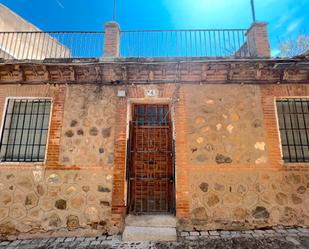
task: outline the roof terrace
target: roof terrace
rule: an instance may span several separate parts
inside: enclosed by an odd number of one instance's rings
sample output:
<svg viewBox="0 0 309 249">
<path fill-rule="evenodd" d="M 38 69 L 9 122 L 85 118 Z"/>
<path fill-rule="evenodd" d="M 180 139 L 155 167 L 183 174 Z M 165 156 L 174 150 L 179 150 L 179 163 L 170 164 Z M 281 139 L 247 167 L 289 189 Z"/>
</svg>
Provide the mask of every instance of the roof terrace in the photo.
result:
<svg viewBox="0 0 309 249">
<path fill-rule="evenodd" d="M 267 25 L 264 23 L 253 23 L 249 29 L 210 29 L 188 30 L 148 30 L 122 31 L 116 22 L 110 22 L 105 24 L 105 31 L 99 32 L 43 32 L 39 31 L 17 32 L 0 32 L 0 58 L 8 59 L 29 60 L 61 59 L 72 58 L 93 58 L 97 59 L 114 58 L 151 58 L 174 57 L 202 57 L 214 59 L 217 58 L 270 58 L 270 51 L 267 30 Z"/>
</svg>

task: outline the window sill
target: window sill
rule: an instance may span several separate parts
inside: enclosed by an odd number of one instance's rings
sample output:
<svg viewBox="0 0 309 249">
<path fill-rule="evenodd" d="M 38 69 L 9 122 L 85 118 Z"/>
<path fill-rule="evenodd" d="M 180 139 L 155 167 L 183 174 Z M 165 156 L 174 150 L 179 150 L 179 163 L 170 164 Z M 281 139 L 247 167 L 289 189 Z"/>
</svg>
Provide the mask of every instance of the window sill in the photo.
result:
<svg viewBox="0 0 309 249">
<path fill-rule="evenodd" d="M 3 166 L 43 166 L 47 163 L 43 162 L 0 162 L 0 167 Z"/>
<path fill-rule="evenodd" d="M 309 169 L 309 163 L 308 162 L 306 163 L 301 162 L 299 163 L 285 163 L 284 161 L 283 166 L 286 167 L 308 167 Z"/>
</svg>

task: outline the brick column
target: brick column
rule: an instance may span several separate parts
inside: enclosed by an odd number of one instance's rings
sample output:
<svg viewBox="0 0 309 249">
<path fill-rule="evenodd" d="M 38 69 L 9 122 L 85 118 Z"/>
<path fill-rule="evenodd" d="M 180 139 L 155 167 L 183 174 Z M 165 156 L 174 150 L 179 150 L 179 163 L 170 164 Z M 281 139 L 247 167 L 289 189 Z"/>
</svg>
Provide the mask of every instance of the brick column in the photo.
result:
<svg viewBox="0 0 309 249">
<path fill-rule="evenodd" d="M 248 42 L 248 48 L 250 57 L 265 58 L 269 58 L 270 56 L 270 47 L 267 29 L 267 23 L 258 22 L 254 22 L 248 30 L 246 34 Z"/>
<path fill-rule="evenodd" d="M 111 58 L 120 56 L 120 28 L 117 22 L 107 22 L 105 25 L 104 47 L 104 57 L 109 57 Z"/>
</svg>

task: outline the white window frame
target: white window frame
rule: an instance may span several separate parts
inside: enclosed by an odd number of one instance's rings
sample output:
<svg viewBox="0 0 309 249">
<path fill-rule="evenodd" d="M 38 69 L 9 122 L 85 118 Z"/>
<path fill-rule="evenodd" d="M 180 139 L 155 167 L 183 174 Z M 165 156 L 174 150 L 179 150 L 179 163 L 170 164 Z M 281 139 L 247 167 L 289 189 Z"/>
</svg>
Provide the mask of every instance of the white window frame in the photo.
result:
<svg viewBox="0 0 309 249">
<path fill-rule="evenodd" d="M 53 106 L 54 102 L 52 97 L 32 97 L 26 96 L 28 97 L 17 96 L 19 97 L 14 96 L 12 97 L 6 97 L 5 99 L 3 111 L 2 115 L 2 119 L 0 133 L 0 141 L 1 141 L 3 133 L 4 125 L 6 115 L 7 107 L 10 99 L 11 100 L 20 100 L 24 99 L 31 100 L 50 100 L 51 104 L 50 109 L 50 114 L 48 128 L 46 143 L 45 153 L 44 156 L 44 160 L 41 162 L 16 162 L 0 161 L 0 166 L 3 165 L 42 165 L 46 164 L 47 160 L 48 149 L 50 133 L 52 115 L 53 113 Z"/>
<path fill-rule="evenodd" d="M 290 166 L 299 165 L 297 166 L 305 165 L 309 165 L 309 163 L 305 162 L 285 162 L 283 158 L 284 156 L 283 154 L 282 141 L 280 129 L 279 122 L 279 118 L 277 106 L 277 100 L 288 99 L 297 99 L 295 98 L 302 99 L 308 99 L 309 97 L 309 96 L 279 96 L 281 97 L 276 96 L 275 98 L 274 96 L 274 105 L 276 121 L 277 131 L 278 135 L 280 152 L 281 162 L 283 165 Z"/>
</svg>

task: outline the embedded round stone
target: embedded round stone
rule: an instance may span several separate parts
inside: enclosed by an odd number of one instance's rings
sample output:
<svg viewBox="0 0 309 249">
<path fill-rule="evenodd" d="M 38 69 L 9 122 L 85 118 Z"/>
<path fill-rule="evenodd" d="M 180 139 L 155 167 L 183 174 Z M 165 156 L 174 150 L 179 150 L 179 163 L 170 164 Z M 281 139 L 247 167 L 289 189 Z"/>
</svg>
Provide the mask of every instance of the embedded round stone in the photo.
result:
<svg viewBox="0 0 309 249">
<path fill-rule="evenodd" d="M 225 186 L 221 184 L 217 183 L 214 184 L 214 189 L 217 191 L 224 191 L 225 190 Z"/>
<path fill-rule="evenodd" d="M 52 214 L 49 219 L 49 226 L 54 227 L 60 227 L 61 225 L 61 221 L 60 217 L 56 214 Z"/>
<path fill-rule="evenodd" d="M 71 130 L 69 130 L 65 132 L 65 136 L 69 137 L 69 138 L 74 136 L 74 132 Z"/>
<path fill-rule="evenodd" d="M 286 194 L 282 193 L 278 193 L 275 198 L 276 202 L 280 205 L 286 205 L 288 201 L 288 198 Z"/>
<path fill-rule="evenodd" d="M 98 185 L 98 191 L 101 192 L 110 192 L 112 191 L 108 188 L 101 185 Z"/>
<path fill-rule="evenodd" d="M 302 186 L 300 186 L 299 188 L 298 186 L 297 193 L 302 194 L 304 194 L 306 191 L 306 187 Z"/>
<path fill-rule="evenodd" d="M 69 230 L 75 229 L 79 227 L 79 220 L 77 216 L 73 215 L 69 215 L 67 218 L 67 226 Z"/>
<path fill-rule="evenodd" d="M 55 202 L 55 206 L 56 208 L 61 210 L 65 210 L 67 206 L 67 202 L 65 201 L 66 200 L 60 199 Z"/>
<path fill-rule="evenodd" d="M 111 127 L 107 128 L 102 129 L 102 134 L 103 138 L 107 138 L 111 136 Z"/>
<path fill-rule="evenodd" d="M 70 124 L 71 127 L 75 127 L 78 123 L 78 121 L 74 120 L 72 120 Z"/>
<path fill-rule="evenodd" d="M 232 159 L 230 157 L 222 155 L 223 154 L 217 154 L 216 158 L 215 159 L 218 165 L 219 164 L 232 163 Z"/>
<path fill-rule="evenodd" d="M 218 196 L 214 194 L 210 194 L 207 198 L 207 201 L 206 202 L 209 207 L 212 207 L 216 205 L 220 202 L 220 200 Z"/>
<path fill-rule="evenodd" d="M 89 192 L 90 188 L 89 186 L 82 186 L 82 190 L 85 192 Z"/>
<path fill-rule="evenodd" d="M 86 207 L 85 214 L 85 215 L 88 221 L 93 222 L 95 222 L 99 220 L 99 216 L 98 211 L 95 207 L 88 207 L 87 209 Z"/>
<path fill-rule="evenodd" d="M 200 156 L 199 154 L 196 158 L 196 160 L 200 162 L 204 162 L 208 160 L 207 156 L 202 154 Z"/>
<path fill-rule="evenodd" d="M 37 193 L 41 196 L 43 196 L 45 192 L 43 186 L 39 184 L 38 186 L 37 184 L 36 190 L 37 188 Z"/>
<path fill-rule="evenodd" d="M 82 129 L 78 129 L 77 131 L 77 135 L 81 136 L 84 135 L 84 131 Z"/>
<path fill-rule="evenodd" d="M 195 209 L 191 212 L 191 214 L 193 219 L 200 220 L 204 220 L 208 218 L 208 216 L 205 208 L 203 207 L 199 207 Z"/>
<path fill-rule="evenodd" d="M 106 201 L 100 201 L 100 206 L 105 207 L 109 207 L 110 206 L 110 202 Z"/>
<path fill-rule="evenodd" d="M 50 174 L 52 175 L 48 176 L 47 181 L 49 184 L 60 184 L 61 180 L 59 175 L 55 174 Z"/>
<path fill-rule="evenodd" d="M 238 220 L 245 220 L 247 218 L 248 214 L 247 210 L 238 207 L 238 208 L 235 209 L 233 213 L 234 217 Z"/>
<path fill-rule="evenodd" d="M 199 186 L 199 187 L 203 192 L 207 192 L 209 187 L 209 184 L 205 182 L 202 182 Z"/>
<path fill-rule="evenodd" d="M 260 206 L 257 206 L 252 212 L 252 216 L 256 219 L 268 219 L 270 215 L 269 211 L 264 207 Z"/>
<path fill-rule="evenodd" d="M 32 192 L 28 194 L 27 195 L 25 201 L 25 206 L 29 206 L 31 207 L 37 205 L 38 201 L 38 199 L 37 195 L 33 192 Z"/>
<path fill-rule="evenodd" d="M 96 127 L 92 127 L 89 132 L 91 136 L 97 136 L 99 132 L 97 128 Z"/>
</svg>

